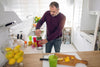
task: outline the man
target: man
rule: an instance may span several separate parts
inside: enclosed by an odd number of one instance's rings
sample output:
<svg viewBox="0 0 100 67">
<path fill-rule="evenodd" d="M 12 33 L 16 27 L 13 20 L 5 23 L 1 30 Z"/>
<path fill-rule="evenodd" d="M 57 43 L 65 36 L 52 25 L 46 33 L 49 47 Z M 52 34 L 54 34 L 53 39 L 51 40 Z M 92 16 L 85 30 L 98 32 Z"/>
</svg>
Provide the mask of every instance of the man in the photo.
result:
<svg viewBox="0 0 100 67">
<path fill-rule="evenodd" d="M 52 46 L 54 46 L 55 50 L 55 52 L 60 52 L 60 47 L 62 42 L 61 41 L 62 34 L 62 30 L 64 26 L 66 18 L 65 17 L 62 13 L 59 12 L 59 4 L 56 2 L 51 2 L 50 6 L 49 4 L 50 8 L 50 11 L 45 12 L 45 13 L 38 23 L 37 22 L 36 31 L 36 35 L 39 36 L 40 36 L 41 32 L 40 28 L 45 21 L 47 25 L 47 39 L 43 39 L 42 41 L 38 42 L 43 45 L 44 44 L 46 44 L 46 53 L 51 53 Z"/>
</svg>

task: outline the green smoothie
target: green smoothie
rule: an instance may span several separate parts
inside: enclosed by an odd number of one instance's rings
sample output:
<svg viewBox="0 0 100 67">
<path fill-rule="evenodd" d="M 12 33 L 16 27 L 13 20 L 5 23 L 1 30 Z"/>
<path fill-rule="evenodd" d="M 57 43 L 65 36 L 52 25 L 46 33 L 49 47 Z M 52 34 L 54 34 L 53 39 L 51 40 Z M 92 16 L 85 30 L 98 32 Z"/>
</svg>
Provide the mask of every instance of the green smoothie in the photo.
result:
<svg viewBox="0 0 100 67">
<path fill-rule="evenodd" d="M 49 58 L 49 63 L 50 67 L 57 67 L 57 61 L 58 57 L 55 55 L 50 55 Z"/>
</svg>

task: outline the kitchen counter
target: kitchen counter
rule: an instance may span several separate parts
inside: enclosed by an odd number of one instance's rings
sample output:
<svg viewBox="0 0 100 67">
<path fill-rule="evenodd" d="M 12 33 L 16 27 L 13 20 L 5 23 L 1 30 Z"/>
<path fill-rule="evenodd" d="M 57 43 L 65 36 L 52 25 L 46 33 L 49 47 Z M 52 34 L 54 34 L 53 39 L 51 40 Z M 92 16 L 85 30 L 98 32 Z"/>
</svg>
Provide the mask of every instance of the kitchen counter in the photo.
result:
<svg viewBox="0 0 100 67">
<path fill-rule="evenodd" d="M 88 51 L 86 52 L 77 52 L 77 53 L 83 60 L 87 60 L 88 62 L 88 67 L 100 67 L 100 51 Z"/>
<path fill-rule="evenodd" d="M 86 52 L 64 52 L 67 53 L 77 53 L 82 60 L 87 60 L 88 62 L 88 63 L 87 67 L 100 67 L 100 51 L 88 51 Z M 48 55 L 48 53 L 40 53 L 36 54 L 25 54 L 24 57 L 23 66 L 26 67 L 42 67 L 42 65 L 43 61 L 40 61 L 40 58 L 43 58 L 44 55 Z"/>
<path fill-rule="evenodd" d="M 27 48 L 23 48 L 22 50 L 24 51 L 24 54 L 28 54 L 39 53 L 43 53 L 43 49 L 38 50 L 35 46 L 35 48 L 30 47 L 32 46 L 27 46 Z"/>
<path fill-rule="evenodd" d="M 80 57 L 82 60 L 87 60 L 88 62 L 88 67 L 100 67 L 100 51 L 89 51 L 87 52 L 74 52 L 72 53 L 77 53 Z M 42 61 L 40 61 L 40 58 L 44 57 L 42 56 L 47 54 L 46 53 L 42 54 L 26 54 L 24 55 L 24 59 L 23 64 L 24 62 L 24 67 L 42 67 Z"/>
<path fill-rule="evenodd" d="M 89 35 L 94 35 L 94 30 L 81 30 L 81 32 L 83 32 Z"/>
</svg>

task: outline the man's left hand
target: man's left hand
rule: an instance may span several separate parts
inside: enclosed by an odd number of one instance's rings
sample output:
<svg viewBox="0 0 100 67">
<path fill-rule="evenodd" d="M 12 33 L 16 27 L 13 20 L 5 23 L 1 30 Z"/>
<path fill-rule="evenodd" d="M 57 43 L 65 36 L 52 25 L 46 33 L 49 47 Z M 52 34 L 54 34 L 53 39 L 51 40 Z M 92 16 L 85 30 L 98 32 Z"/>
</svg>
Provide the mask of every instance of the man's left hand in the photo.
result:
<svg viewBox="0 0 100 67">
<path fill-rule="evenodd" d="M 48 43 L 47 39 L 43 39 L 43 40 L 38 43 L 42 45 Z"/>
</svg>

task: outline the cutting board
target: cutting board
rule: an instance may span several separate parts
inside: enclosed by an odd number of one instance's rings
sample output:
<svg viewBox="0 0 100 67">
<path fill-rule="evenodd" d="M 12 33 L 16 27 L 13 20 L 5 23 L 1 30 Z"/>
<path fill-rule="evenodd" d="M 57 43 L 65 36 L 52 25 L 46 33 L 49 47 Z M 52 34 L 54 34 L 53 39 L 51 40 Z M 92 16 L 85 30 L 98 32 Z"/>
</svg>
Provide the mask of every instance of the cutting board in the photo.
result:
<svg viewBox="0 0 100 67">
<path fill-rule="evenodd" d="M 74 66 L 78 63 L 82 63 L 87 65 L 89 63 L 85 60 L 81 60 L 77 59 L 74 55 L 68 55 L 57 53 L 58 54 L 54 54 L 59 58 L 63 58 L 63 60 L 59 60 L 58 59 L 57 64 L 65 65 Z M 65 59 L 66 57 L 69 58 L 69 61 L 65 62 Z"/>
<path fill-rule="evenodd" d="M 75 66 L 71 66 L 67 65 L 57 64 L 57 67 L 87 67 L 86 64 L 81 63 L 77 63 Z M 81 60 L 81 59 L 78 55 L 77 53 L 62 53 L 65 55 L 74 55 L 77 59 Z M 41 67 L 49 67 L 49 61 L 43 61 L 43 66 Z M 51 55 L 53 55 L 51 54 L 49 55 L 44 55 L 44 58 L 47 58 Z"/>
</svg>

